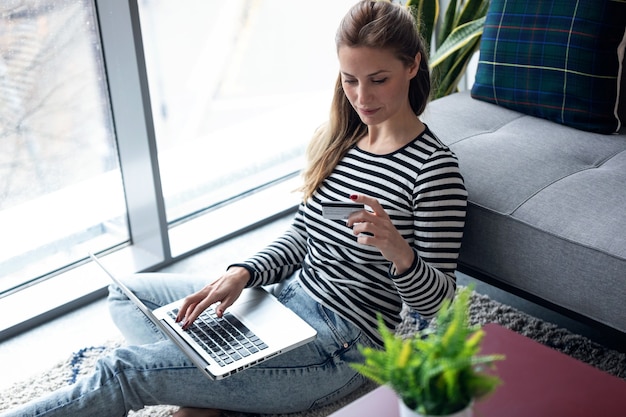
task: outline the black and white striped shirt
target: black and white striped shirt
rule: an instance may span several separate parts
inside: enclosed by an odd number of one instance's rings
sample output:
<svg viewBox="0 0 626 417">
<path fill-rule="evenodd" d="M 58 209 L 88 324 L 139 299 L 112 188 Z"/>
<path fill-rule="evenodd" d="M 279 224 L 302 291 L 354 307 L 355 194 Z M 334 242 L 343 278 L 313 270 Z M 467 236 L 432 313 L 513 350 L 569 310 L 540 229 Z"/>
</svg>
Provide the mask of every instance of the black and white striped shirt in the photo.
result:
<svg viewBox="0 0 626 417">
<path fill-rule="evenodd" d="M 282 236 L 241 265 L 254 272 L 249 286 L 265 285 L 278 282 L 301 267 L 300 279 L 305 289 L 314 299 L 358 325 L 371 338 L 381 344 L 377 326 L 377 313 L 381 313 L 387 326 L 392 329 L 399 324 L 403 302 L 426 318 L 431 317 L 437 312 L 444 297 L 452 298 L 456 287 L 454 273 L 461 242 L 465 217 L 467 195 L 455 155 L 427 129 L 423 134 L 399 150 L 387 155 L 375 155 L 355 147 L 350 150 L 322 185 L 306 203 L 301 205 L 290 227 Z M 349 201 L 349 195 L 358 193 L 376 198 L 387 212 L 395 226 L 418 255 L 410 269 L 398 276 L 377 248 L 360 244 L 344 220 L 330 220 L 322 218 L 321 201 Z"/>
</svg>

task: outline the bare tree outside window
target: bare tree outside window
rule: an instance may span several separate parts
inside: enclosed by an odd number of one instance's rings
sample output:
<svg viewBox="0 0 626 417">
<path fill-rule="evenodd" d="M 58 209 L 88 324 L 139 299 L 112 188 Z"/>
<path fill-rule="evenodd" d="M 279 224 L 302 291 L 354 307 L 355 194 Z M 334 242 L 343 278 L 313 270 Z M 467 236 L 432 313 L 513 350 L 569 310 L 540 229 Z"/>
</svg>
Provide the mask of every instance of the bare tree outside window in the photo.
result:
<svg viewBox="0 0 626 417">
<path fill-rule="evenodd" d="M 102 68 L 101 50 L 92 1 L 5 0 L 0 3 L 0 150 L 0 223 L 3 233 L 0 243 L 0 291 L 41 274 L 48 269 L 63 264 L 74 246 L 104 233 L 101 225 L 110 219 L 87 223 L 88 211 L 93 212 L 94 199 L 80 190 L 89 183 L 109 172 L 117 176 L 117 157 L 106 88 L 106 78 Z M 116 201 L 123 194 L 118 180 L 117 197 L 105 197 Z M 98 193 L 107 191 L 105 186 Z"/>
<path fill-rule="evenodd" d="M 99 58 L 99 48 L 94 20 L 84 2 L 72 2 L 59 6 L 63 2 L 47 0 L 22 0 L 18 1 L 3 1 L 0 5 L 0 97 L 0 135 L 3 151 L 0 155 L 0 167 L 2 174 L 0 208 L 6 208 L 48 192 L 57 190 L 87 177 L 115 167 L 115 155 L 111 153 L 112 138 L 104 96 L 101 67 L 96 65 Z"/>
</svg>

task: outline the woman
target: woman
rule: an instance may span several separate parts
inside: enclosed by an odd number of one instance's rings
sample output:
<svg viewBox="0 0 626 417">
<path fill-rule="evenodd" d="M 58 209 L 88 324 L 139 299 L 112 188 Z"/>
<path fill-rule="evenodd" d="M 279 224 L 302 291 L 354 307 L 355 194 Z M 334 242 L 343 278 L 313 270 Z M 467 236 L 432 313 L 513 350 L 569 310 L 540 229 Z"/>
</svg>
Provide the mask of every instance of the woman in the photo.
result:
<svg viewBox="0 0 626 417">
<path fill-rule="evenodd" d="M 356 390 L 365 380 L 348 365 L 361 359 L 357 345 L 381 345 L 376 316 L 379 312 L 389 328 L 398 325 L 403 302 L 423 317 L 433 317 L 444 299 L 454 297 L 455 271 L 465 217 L 466 193 L 455 155 L 445 147 L 419 119 L 428 101 L 430 85 L 426 54 L 410 14 L 401 6 L 384 1 L 362 1 L 353 6 L 342 21 L 335 38 L 340 69 L 328 124 L 317 132 L 308 150 L 309 162 L 304 174 L 303 201 L 288 231 L 247 261 L 229 266 L 223 276 L 205 286 L 202 280 L 162 274 L 140 274 L 126 281 L 138 296 L 155 308 L 187 295 L 177 319 L 185 327 L 210 305 L 219 302 L 218 313 L 222 315 L 246 287 L 284 283 L 278 298 L 318 330 L 317 340 L 225 379 L 211 382 L 170 342 L 165 340 L 114 286 L 109 297 L 112 316 L 130 343 L 101 360 L 94 375 L 8 415 L 83 416 L 102 415 L 121 416 L 150 404 L 176 404 L 182 406 L 175 416 L 213 416 L 224 410 L 264 413 L 284 413 L 297 412 L 328 404 Z M 322 201 L 351 201 L 365 204 L 369 209 L 352 212 L 347 220 L 326 220 L 321 213 Z"/>
</svg>

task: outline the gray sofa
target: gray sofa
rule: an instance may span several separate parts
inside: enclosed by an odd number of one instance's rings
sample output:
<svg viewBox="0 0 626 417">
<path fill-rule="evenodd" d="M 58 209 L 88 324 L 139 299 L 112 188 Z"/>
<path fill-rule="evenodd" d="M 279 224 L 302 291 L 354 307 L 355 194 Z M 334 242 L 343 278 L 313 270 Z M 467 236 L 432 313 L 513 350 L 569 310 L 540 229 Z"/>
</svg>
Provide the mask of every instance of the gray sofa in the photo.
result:
<svg viewBox="0 0 626 417">
<path fill-rule="evenodd" d="M 459 271 L 553 308 L 599 323 L 626 333 L 626 133 L 605 135 L 579 130 L 472 98 L 469 92 L 462 92 L 431 102 L 423 118 L 432 130 L 457 154 L 469 195 L 467 222 L 460 256 Z"/>
<path fill-rule="evenodd" d="M 575 2 L 552 0 L 490 0 L 480 45 L 480 55 L 472 89 L 433 101 L 424 114 L 424 121 L 457 154 L 469 195 L 466 229 L 460 254 L 459 271 L 593 324 L 622 340 L 626 333 L 626 128 L 626 72 L 626 3 L 607 0 L 582 0 Z"/>
</svg>

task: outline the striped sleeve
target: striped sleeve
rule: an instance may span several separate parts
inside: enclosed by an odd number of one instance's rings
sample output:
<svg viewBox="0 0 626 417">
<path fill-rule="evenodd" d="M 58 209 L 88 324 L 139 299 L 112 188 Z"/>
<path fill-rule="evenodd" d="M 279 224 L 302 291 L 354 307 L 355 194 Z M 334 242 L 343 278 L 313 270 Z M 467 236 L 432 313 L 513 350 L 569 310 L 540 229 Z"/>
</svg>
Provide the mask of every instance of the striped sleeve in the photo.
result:
<svg viewBox="0 0 626 417">
<path fill-rule="evenodd" d="M 242 263 L 234 264 L 228 266 L 241 266 L 247 269 L 250 273 L 251 277 L 247 285 L 249 287 L 253 287 L 277 283 L 288 277 L 301 267 L 306 251 L 306 231 L 302 220 L 303 216 L 303 204 L 301 204 L 295 217 L 289 228 L 278 238 L 256 254 Z"/>
<path fill-rule="evenodd" d="M 414 235 L 413 245 L 416 255 L 413 268 L 401 275 L 395 275 L 392 269 L 390 274 L 404 302 L 426 318 L 432 317 L 437 311 L 445 298 L 452 298 L 456 287 L 454 274 L 462 239 L 465 220 L 467 195 L 456 157 L 447 148 L 432 153 L 422 166 L 413 195 L 414 217 L 413 225 Z"/>
</svg>

